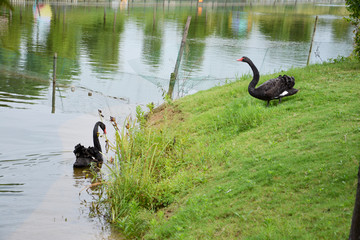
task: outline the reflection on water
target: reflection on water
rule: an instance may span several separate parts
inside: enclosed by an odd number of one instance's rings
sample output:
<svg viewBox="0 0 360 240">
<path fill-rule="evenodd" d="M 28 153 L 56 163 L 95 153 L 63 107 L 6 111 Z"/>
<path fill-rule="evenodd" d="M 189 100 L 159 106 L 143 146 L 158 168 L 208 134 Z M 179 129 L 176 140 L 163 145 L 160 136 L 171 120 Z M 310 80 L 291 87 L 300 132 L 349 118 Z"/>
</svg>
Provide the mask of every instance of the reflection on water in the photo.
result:
<svg viewBox="0 0 360 240">
<path fill-rule="evenodd" d="M 123 119 L 133 112 L 136 105 L 162 101 L 162 93 L 167 91 L 170 74 L 174 68 L 187 15 L 193 16 L 179 74 L 179 81 L 175 90 L 179 97 L 217 85 L 249 72 L 249 68 L 241 65 L 235 60 L 244 55 L 251 57 L 261 72 L 272 72 L 306 64 L 315 16 L 319 16 L 311 63 L 319 62 L 342 55 L 349 55 L 352 49 L 352 28 L 342 19 L 347 13 L 344 6 L 333 1 L 329 4 L 290 2 L 281 5 L 275 2 L 266 2 L 262 5 L 235 1 L 207 1 L 176 2 L 116 1 L 102 5 L 96 4 L 62 5 L 58 4 L 16 5 L 11 18 L 4 13 L 0 13 L 0 112 L 1 116 L 0 161 L 0 238 L 11 239 L 56 239 L 114 239 L 119 238 L 108 226 L 103 218 L 92 218 L 87 203 L 92 201 L 92 189 L 81 191 L 91 182 L 82 171 L 73 171 L 72 165 L 74 161 L 73 148 L 78 143 L 88 146 L 92 145 L 92 130 L 94 123 L 99 120 L 96 109 L 102 109 L 105 115 Z M 56 114 L 51 115 L 51 79 L 53 68 L 53 54 L 58 54 L 56 100 Z"/>
<path fill-rule="evenodd" d="M 262 73 L 270 72 L 306 64 L 315 16 L 320 15 L 316 31 L 311 63 L 319 62 L 342 55 L 349 55 L 352 49 L 352 28 L 342 17 L 348 14 L 342 4 L 322 5 L 310 3 L 289 2 L 285 5 L 276 4 L 260 5 L 237 4 L 231 1 L 219 2 L 182 2 L 176 5 L 165 2 L 161 4 L 154 2 L 147 4 L 141 0 L 127 4 L 123 2 L 104 7 L 79 5 L 75 6 L 66 6 L 43 4 L 22 6 L 22 18 L 19 11 L 14 12 L 10 27 L 0 32 L 1 45 L 0 52 L 0 67 L 23 73 L 27 77 L 37 77 L 42 79 L 40 86 L 48 90 L 53 66 L 52 57 L 56 51 L 58 56 L 57 77 L 60 86 L 57 97 L 68 99 L 70 95 L 67 90 L 72 86 L 104 93 L 108 96 L 121 98 L 135 104 L 162 101 L 162 92 L 166 92 L 170 75 L 174 68 L 185 22 L 188 15 L 192 16 L 188 37 L 179 75 L 180 81 L 176 87 L 177 95 L 181 96 L 217 85 L 249 72 L 248 68 L 242 67 L 234 60 L 244 55 L 251 57 Z M 2 103 L 3 106 L 13 107 L 15 105 Z M 18 94 L 22 94 L 21 89 L 15 88 Z"/>
<path fill-rule="evenodd" d="M 20 193 L 24 192 L 17 186 L 21 186 L 25 184 L 23 183 L 9 183 L 5 184 L 0 184 L 0 192 L 1 192 L 3 196 L 7 196 L 6 192 L 7 193 Z"/>
</svg>

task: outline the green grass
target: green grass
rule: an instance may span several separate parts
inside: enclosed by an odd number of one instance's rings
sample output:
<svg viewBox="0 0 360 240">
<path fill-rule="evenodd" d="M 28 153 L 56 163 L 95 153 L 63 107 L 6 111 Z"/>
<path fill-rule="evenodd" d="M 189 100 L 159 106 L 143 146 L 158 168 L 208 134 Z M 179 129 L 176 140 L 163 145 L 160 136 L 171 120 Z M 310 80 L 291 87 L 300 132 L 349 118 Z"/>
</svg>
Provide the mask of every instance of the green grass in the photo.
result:
<svg viewBox="0 0 360 240">
<path fill-rule="evenodd" d="M 185 97 L 172 103 L 167 109 L 150 117 L 149 126 L 141 129 L 136 138 L 141 144 L 134 155 L 140 161 L 139 156 L 147 156 L 133 167 L 138 170 L 150 165 L 154 175 L 148 178 L 148 184 L 143 193 L 130 195 L 137 189 L 138 180 L 134 180 L 127 189 L 122 188 L 124 180 L 107 184 L 109 199 L 121 198 L 108 205 L 110 210 L 122 205 L 122 209 L 113 220 L 129 238 L 162 239 L 344 239 L 348 237 L 356 190 L 357 173 L 360 157 L 360 63 L 351 59 L 342 59 L 334 62 L 293 69 L 280 73 L 295 76 L 297 88 L 301 90 L 295 95 L 284 99 L 280 105 L 274 100 L 267 109 L 266 103 L 248 96 L 247 86 L 251 78 L 245 77 L 235 82 Z M 127 235 L 125 228 L 141 223 L 143 228 L 133 228 Z M 145 191 L 149 195 L 145 205 L 139 198 Z M 274 75 L 261 77 L 261 83 Z M 150 151 L 150 145 L 162 150 Z M 125 162 L 119 154 L 119 165 Z M 160 116 L 161 120 L 154 123 L 153 119 Z M 145 138 L 150 131 L 155 136 Z M 126 174 L 117 173 L 115 179 Z"/>
</svg>

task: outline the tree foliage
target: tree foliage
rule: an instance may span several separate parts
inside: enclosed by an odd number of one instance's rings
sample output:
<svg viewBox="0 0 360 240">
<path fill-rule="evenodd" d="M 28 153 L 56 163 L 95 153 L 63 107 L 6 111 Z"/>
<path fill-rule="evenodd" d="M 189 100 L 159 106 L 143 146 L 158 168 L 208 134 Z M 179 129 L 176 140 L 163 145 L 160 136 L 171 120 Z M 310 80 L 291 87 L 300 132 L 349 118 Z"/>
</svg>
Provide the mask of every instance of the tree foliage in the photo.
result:
<svg viewBox="0 0 360 240">
<path fill-rule="evenodd" d="M 355 26 L 354 33 L 355 34 L 354 39 L 355 42 L 354 53 L 360 61 L 360 0 L 346 0 L 347 8 L 350 13 L 348 18 L 347 19 L 351 24 Z"/>
</svg>

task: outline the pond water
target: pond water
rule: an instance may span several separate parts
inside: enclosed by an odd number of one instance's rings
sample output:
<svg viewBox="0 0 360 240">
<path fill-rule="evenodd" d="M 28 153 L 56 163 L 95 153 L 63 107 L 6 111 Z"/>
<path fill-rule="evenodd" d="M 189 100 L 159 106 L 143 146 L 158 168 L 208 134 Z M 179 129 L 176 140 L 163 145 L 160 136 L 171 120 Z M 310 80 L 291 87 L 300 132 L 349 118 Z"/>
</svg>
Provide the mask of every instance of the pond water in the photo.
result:
<svg viewBox="0 0 360 240">
<path fill-rule="evenodd" d="M 98 109 L 102 109 L 106 118 L 113 115 L 120 122 L 134 112 L 136 105 L 144 106 L 148 103 L 160 104 L 169 85 L 170 74 L 174 69 L 187 16 L 192 16 L 189 32 L 174 93 L 174 97 L 180 97 L 234 80 L 241 75 L 250 73 L 250 67 L 235 60 L 245 55 L 251 58 L 263 74 L 306 65 L 316 16 L 319 16 L 310 60 L 311 64 L 342 56 L 348 56 L 352 50 L 352 27 L 342 18 L 348 14 L 342 1 L 317 2 L 287 1 L 157 1 L 133 1 L 129 2 L 124 1 L 100 2 L 53 3 L 27 4 L 17 0 L 13 14 L 4 11 L 0 13 L 0 113 L 1 118 L 0 159 L 0 239 L 120 239 L 103 218 L 93 216 L 89 204 L 93 199 L 92 192 L 83 190 L 91 182 L 82 171 L 73 171 L 72 165 L 74 161 L 73 148 L 78 143 L 88 146 L 92 145 L 92 129 L 95 122 L 99 120 Z M 56 71 L 57 83 L 55 94 L 55 113 L 52 113 L 52 93 L 53 57 L 57 53 Z M 113 134 L 109 121 L 105 121 L 110 138 Z"/>
</svg>

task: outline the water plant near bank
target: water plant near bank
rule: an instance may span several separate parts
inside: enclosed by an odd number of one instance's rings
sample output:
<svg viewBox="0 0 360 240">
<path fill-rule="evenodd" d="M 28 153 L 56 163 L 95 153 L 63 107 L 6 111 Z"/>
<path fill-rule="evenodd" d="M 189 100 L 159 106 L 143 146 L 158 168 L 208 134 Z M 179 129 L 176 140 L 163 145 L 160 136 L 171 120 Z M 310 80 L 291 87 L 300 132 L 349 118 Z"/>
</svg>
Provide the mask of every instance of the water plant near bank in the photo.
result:
<svg viewBox="0 0 360 240">
<path fill-rule="evenodd" d="M 275 101 L 267 109 L 264 103 L 251 98 L 247 93 L 248 75 L 235 82 L 182 98 L 151 114 L 141 127 L 137 127 L 135 122 L 129 120 L 116 134 L 116 156 L 106 188 L 106 202 L 111 221 L 129 238 L 161 239 L 344 239 L 348 236 L 355 195 L 360 154 L 358 149 L 360 140 L 359 118 L 360 62 L 347 58 L 340 58 L 328 63 L 289 70 L 280 74 L 291 74 L 297 79 L 298 93 L 279 105 Z M 272 76 L 264 76 L 263 80 Z"/>
<path fill-rule="evenodd" d="M 106 189 L 106 198 L 105 202 L 109 210 L 109 220 L 123 232 L 128 237 L 132 237 L 136 238 L 143 235 L 149 227 L 151 219 L 151 214 L 173 203 L 177 193 L 182 192 L 188 187 L 193 185 L 197 182 L 201 182 L 198 175 L 195 179 L 192 172 L 186 170 L 198 164 L 187 156 L 185 152 L 188 144 L 186 139 L 169 128 L 153 128 L 145 126 L 146 122 L 144 112 L 138 107 L 136 120 L 132 120 L 129 116 L 121 128 L 117 124 L 115 118 L 110 118 L 116 131 L 115 136 L 115 143 L 113 147 L 116 155 L 112 165 L 108 165 L 110 172 L 109 178 L 107 184 L 103 185 Z M 152 110 L 152 105 L 148 105 L 149 109 Z"/>
</svg>

